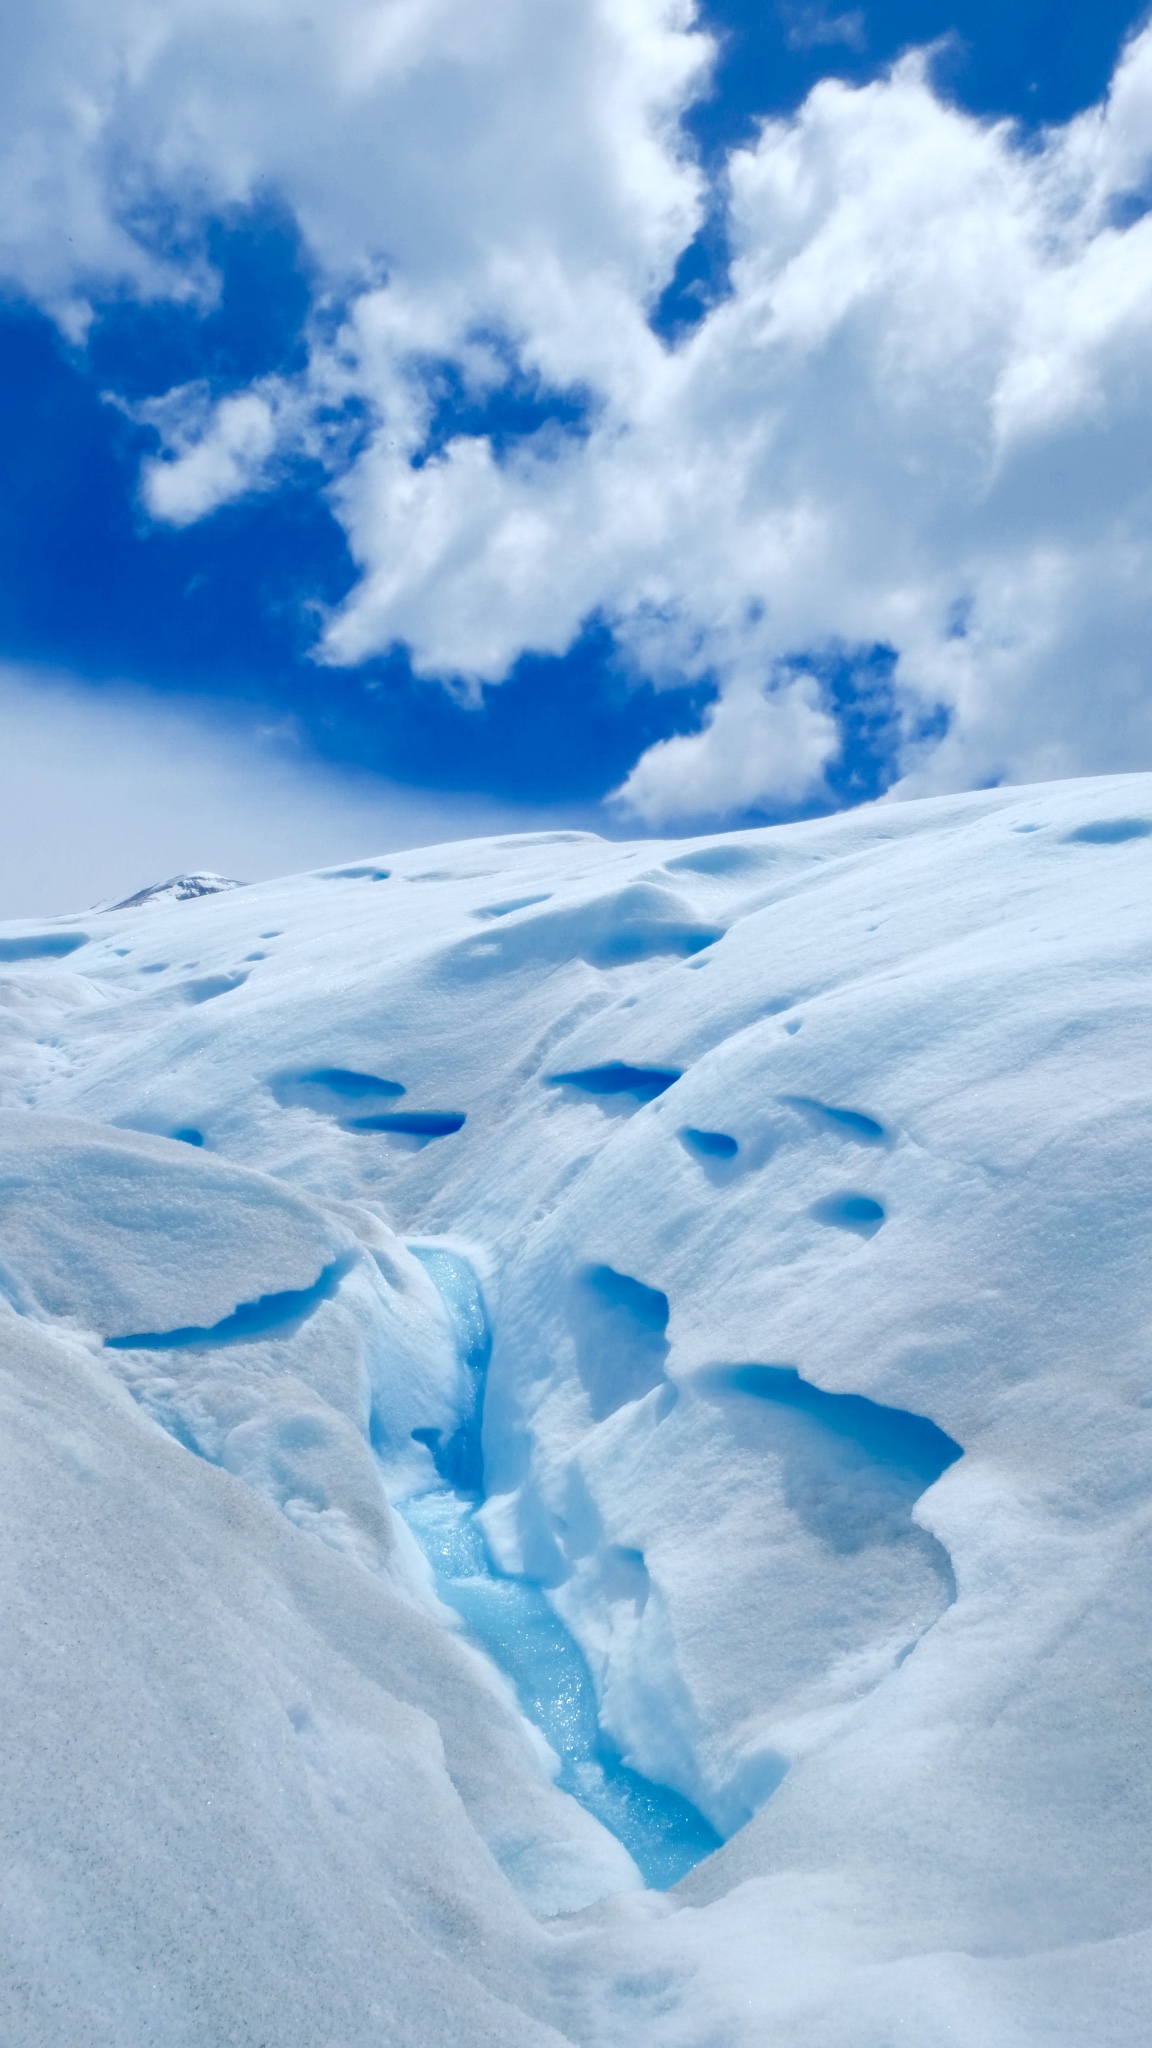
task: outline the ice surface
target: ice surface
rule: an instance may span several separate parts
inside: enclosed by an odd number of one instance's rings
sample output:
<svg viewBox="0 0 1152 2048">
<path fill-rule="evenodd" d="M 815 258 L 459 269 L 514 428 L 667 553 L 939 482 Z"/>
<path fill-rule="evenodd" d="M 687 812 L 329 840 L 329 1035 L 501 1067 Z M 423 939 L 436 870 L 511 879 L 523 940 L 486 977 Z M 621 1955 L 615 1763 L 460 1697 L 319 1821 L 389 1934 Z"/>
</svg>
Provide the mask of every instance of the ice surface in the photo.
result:
<svg viewBox="0 0 1152 2048">
<path fill-rule="evenodd" d="M 611 845 L 579 833 L 472 842 L 187 900 L 157 899 L 85 919 L 86 945 L 9 957 L 0 986 L 0 1324 L 5 1763 L 0 1769 L 0 2034 L 13 2042 L 566 2040 L 593 2048 L 987 2048 L 1143 2048 L 1152 2015 L 1152 1565 L 1151 1106 L 1147 973 L 1152 950 L 1152 779 L 1136 777 L 982 792 L 678 844 Z M 401 1115 L 461 1119 L 446 1138 L 348 1126 Z M 722 1838 L 669 1893 L 641 1889 L 626 1844 L 658 1881 Z M 0 932 L 4 943 L 78 936 L 69 922 Z M 646 1860 L 684 1822 L 673 1866 Z"/>
</svg>

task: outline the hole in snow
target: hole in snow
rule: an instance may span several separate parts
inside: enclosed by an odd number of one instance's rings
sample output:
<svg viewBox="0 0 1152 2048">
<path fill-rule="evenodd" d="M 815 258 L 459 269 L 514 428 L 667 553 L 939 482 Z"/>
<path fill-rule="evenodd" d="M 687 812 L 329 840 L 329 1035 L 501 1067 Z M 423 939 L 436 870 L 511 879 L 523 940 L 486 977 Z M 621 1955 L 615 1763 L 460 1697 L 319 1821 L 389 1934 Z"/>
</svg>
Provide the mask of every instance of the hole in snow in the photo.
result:
<svg viewBox="0 0 1152 2048">
<path fill-rule="evenodd" d="M 482 907 L 474 911 L 473 915 L 479 918 L 489 919 L 500 918 L 522 909 L 550 900 L 550 893 L 518 897 L 503 902 Z"/>
<path fill-rule="evenodd" d="M 466 1121 L 466 1113 L 426 1111 L 377 1114 L 343 1120 L 343 1128 L 348 1131 L 389 1133 L 427 1140 L 440 1138 L 457 1133 Z"/>
<path fill-rule="evenodd" d="M 170 1134 L 173 1140 L 189 1144 L 195 1147 L 203 1147 L 205 1143 L 203 1134 L 197 1127 L 185 1126 L 174 1129 Z"/>
<path fill-rule="evenodd" d="M 881 1203 L 868 1195 L 851 1191 L 841 1191 L 813 1203 L 809 1212 L 814 1219 L 825 1226 L 850 1231 L 865 1237 L 874 1236 L 886 1219 L 886 1213 Z"/>
<path fill-rule="evenodd" d="M 53 959 L 66 957 L 89 942 L 87 934 L 78 933 L 49 933 L 0 938 L 0 962 L 15 962 L 40 958 Z"/>
<path fill-rule="evenodd" d="M 770 857 L 741 845 L 714 845 L 665 860 L 664 866 L 671 871 L 684 871 L 707 876 L 734 876 L 760 870 L 770 863 Z"/>
<path fill-rule="evenodd" d="M 573 1290 L 570 1313 L 579 1374 L 595 1421 L 600 1421 L 620 1407 L 641 1397 L 666 1382 L 665 1363 L 669 1348 L 665 1335 L 669 1318 L 669 1302 L 665 1293 L 609 1266 L 595 1264 L 578 1276 Z"/>
<path fill-rule="evenodd" d="M 241 986 L 248 978 L 246 971 L 236 970 L 203 977 L 184 985 L 182 990 L 185 1000 L 191 1004 L 200 1004 L 230 992 Z"/>
<path fill-rule="evenodd" d="M 401 1083 L 372 1074 L 336 1067 L 318 1067 L 305 1070 L 291 1070 L 275 1076 L 267 1083 L 277 1102 L 284 1107 L 305 1107 L 333 1115 L 341 1115 L 349 1102 L 369 1102 L 397 1098 L 407 1092 Z"/>
<path fill-rule="evenodd" d="M 830 1105 L 816 1099 L 798 1095 L 782 1095 L 777 1099 L 784 1105 L 796 1110 L 815 1126 L 829 1130 L 862 1144 L 871 1145 L 884 1144 L 888 1138 L 888 1132 L 881 1122 L 862 1111 Z"/>
<path fill-rule="evenodd" d="M 858 1394 L 832 1394 L 803 1379 L 795 1368 L 780 1365 L 751 1364 L 707 1369 L 692 1382 L 701 1391 L 753 1397 L 761 1406 L 765 1424 L 764 1445 L 783 1459 L 785 1499 L 807 1528 L 839 1552 L 850 1553 L 874 1543 L 914 1537 L 920 1545 L 926 1534 L 910 1522 L 910 1509 L 921 1494 L 964 1454 L 961 1446 L 928 1417 L 880 1404 Z M 936 1543 L 938 1569 L 946 1555 Z"/>
<path fill-rule="evenodd" d="M 322 1302 L 332 1297 L 357 1258 L 355 1253 L 343 1255 L 326 1266 L 311 1287 L 268 1294 L 248 1303 L 241 1303 L 233 1312 L 212 1327 L 187 1326 L 163 1332 L 139 1333 L 106 1338 L 106 1348 L 118 1350 L 164 1350 L 200 1346 L 220 1346 L 256 1340 L 272 1334 L 287 1335 L 315 1312 Z"/>
<path fill-rule="evenodd" d="M 594 1096 L 612 1097 L 628 1094 L 643 1104 L 651 1101 L 671 1087 L 681 1076 L 680 1069 L 640 1067 L 617 1061 L 585 1069 L 566 1072 L 549 1077 L 549 1085 L 573 1087 Z"/>
<path fill-rule="evenodd" d="M 727 1160 L 735 1157 L 739 1149 L 737 1140 L 725 1132 L 702 1130 L 684 1126 L 678 1134 L 686 1149 L 702 1158 Z"/>
<path fill-rule="evenodd" d="M 1114 844 L 1152 835 L 1152 821 L 1136 818 L 1123 818 L 1114 820 L 1089 823 L 1065 835 L 1065 843 Z"/>
</svg>

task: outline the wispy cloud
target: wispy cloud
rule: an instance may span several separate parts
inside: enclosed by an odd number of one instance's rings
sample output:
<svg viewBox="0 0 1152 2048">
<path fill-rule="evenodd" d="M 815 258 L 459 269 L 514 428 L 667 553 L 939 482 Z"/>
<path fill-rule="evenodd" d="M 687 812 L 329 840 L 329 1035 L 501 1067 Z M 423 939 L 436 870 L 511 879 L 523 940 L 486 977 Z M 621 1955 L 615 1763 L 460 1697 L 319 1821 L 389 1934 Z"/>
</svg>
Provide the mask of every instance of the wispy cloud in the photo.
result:
<svg viewBox="0 0 1152 2048">
<path fill-rule="evenodd" d="M 795 50 L 806 51 L 818 48 L 842 46 L 858 52 L 865 48 L 867 42 L 864 10 L 854 9 L 833 15 L 818 6 L 786 6 L 781 9 L 786 41 Z"/>
</svg>

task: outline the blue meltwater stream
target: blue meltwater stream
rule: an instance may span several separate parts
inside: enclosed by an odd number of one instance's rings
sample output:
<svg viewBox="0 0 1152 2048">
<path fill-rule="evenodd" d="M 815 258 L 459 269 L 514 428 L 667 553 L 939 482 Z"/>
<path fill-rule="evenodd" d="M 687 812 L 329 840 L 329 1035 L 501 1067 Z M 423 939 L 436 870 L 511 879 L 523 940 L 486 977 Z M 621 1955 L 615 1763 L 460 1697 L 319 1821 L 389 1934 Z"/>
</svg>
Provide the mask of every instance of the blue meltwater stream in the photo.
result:
<svg viewBox="0 0 1152 2048">
<path fill-rule="evenodd" d="M 599 1725 L 595 1688 L 583 1655 L 536 1582 L 497 1570 L 475 1514 L 484 1497 L 481 1434 L 485 1377 L 491 1345 L 481 1294 L 470 1264 L 458 1254 L 438 1248 L 413 1246 L 445 1302 L 472 1387 L 473 1404 L 453 1433 L 417 1431 L 432 1453 L 442 1485 L 395 1504 L 430 1562 L 441 1599 L 458 1613 L 471 1635 L 513 1683 L 522 1712 L 542 1732 L 559 1760 L 558 1785 L 576 1798 L 626 1846 L 649 1887 L 667 1888 L 719 1845 L 721 1839 L 702 1814 L 671 1788 L 652 1783 L 628 1767 L 607 1741 Z"/>
</svg>

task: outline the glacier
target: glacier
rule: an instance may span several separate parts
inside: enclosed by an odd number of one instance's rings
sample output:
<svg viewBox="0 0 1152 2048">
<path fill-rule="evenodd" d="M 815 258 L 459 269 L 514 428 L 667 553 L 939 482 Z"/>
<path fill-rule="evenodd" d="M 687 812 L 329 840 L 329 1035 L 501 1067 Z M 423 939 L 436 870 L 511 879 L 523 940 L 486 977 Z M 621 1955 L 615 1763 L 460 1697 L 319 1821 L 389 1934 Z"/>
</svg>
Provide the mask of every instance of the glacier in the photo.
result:
<svg viewBox="0 0 1152 2048">
<path fill-rule="evenodd" d="M 0 927 L 0 1695 L 0 2037 L 32 2044 L 580 2044 L 580 2048 L 1027 2048 L 1144 2043 L 1152 2016 L 1152 777 L 1137 774 L 884 804 L 802 824 L 630 844 L 564 831 L 452 843 L 250 886 L 199 874 L 75 916 Z"/>
</svg>

